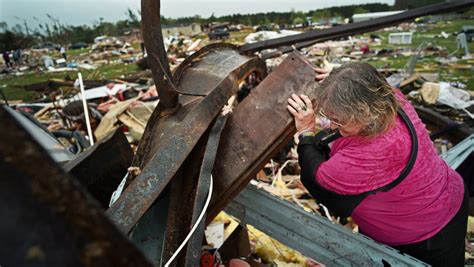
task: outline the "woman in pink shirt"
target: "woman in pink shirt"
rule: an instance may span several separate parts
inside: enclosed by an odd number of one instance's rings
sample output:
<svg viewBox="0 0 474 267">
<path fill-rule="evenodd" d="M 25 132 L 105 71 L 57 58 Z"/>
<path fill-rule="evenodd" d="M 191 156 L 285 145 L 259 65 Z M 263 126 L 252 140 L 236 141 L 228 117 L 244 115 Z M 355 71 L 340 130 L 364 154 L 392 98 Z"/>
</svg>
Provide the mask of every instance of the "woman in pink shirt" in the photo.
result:
<svg viewBox="0 0 474 267">
<path fill-rule="evenodd" d="M 438 156 L 425 127 L 417 115 L 413 107 L 404 97 L 399 90 L 392 89 L 383 77 L 369 64 L 351 63 L 334 70 L 319 86 L 314 107 L 308 97 L 293 95 L 288 100 L 288 109 L 294 117 L 300 139 L 298 151 L 302 182 L 311 194 L 321 203 L 325 205 L 337 215 L 345 217 L 351 216 L 358 225 L 361 233 L 435 266 L 464 266 L 464 240 L 467 223 L 467 195 L 462 178 Z M 328 138 L 326 131 L 315 133 L 315 110 L 320 120 L 328 122 L 333 134 Z M 332 141 L 330 148 L 326 145 Z"/>
</svg>

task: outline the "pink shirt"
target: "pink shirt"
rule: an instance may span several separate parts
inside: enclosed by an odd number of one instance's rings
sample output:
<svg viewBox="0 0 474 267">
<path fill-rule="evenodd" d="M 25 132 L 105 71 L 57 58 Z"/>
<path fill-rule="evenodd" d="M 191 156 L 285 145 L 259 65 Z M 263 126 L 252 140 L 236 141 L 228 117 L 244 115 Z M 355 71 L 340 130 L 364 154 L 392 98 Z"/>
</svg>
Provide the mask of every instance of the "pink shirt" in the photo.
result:
<svg viewBox="0 0 474 267">
<path fill-rule="evenodd" d="M 437 154 L 426 129 L 412 106 L 397 89 L 396 95 L 404 110 L 414 125 L 418 136 L 419 147 L 417 159 L 411 172 L 401 183 L 387 192 L 380 192 L 369 196 L 354 210 L 352 217 L 363 232 L 377 241 L 390 245 L 400 245 L 413 243 L 425 240 L 433 236 L 446 225 L 459 209 L 463 198 L 464 188 L 461 176 L 449 167 Z M 357 194 L 378 188 L 387 184 L 397 178 L 409 160 L 411 145 L 409 131 L 402 119 L 397 117 L 395 127 L 385 133 L 370 140 L 366 140 L 356 136 L 344 137 L 333 142 L 331 148 L 331 158 L 320 165 L 316 172 L 317 181 L 324 187 L 332 191 L 342 194 Z"/>
</svg>

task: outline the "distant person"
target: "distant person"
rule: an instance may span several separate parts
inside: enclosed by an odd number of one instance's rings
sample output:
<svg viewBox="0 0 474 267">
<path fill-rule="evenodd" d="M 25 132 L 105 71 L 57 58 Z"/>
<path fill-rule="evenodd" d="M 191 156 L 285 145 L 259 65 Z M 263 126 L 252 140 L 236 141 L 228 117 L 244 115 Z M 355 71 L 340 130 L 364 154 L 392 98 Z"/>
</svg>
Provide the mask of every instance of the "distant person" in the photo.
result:
<svg viewBox="0 0 474 267">
<path fill-rule="evenodd" d="M 141 51 L 143 56 L 145 56 L 146 50 L 145 45 L 143 41 L 141 41 L 140 44 Z"/>
<path fill-rule="evenodd" d="M 21 62 L 21 50 L 22 49 L 18 48 L 13 52 L 13 60 L 16 66 L 20 66 Z"/>
<path fill-rule="evenodd" d="M 64 46 L 61 46 L 60 51 L 60 53 L 65 60 L 67 60 L 66 50 Z"/>
<path fill-rule="evenodd" d="M 12 63 L 10 61 L 10 55 L 8 51 L 6 49 L 3 53 L 3 59 L 7 68 L 11 68 L 12 67 Z"/>
<path fill-rule="evenodd" d="M 469 50 L 469 47 L 467 41 L 467 37 L 465 33 L 461 33 L 457 35 L 456 39 L 457 43 L 457 47 L 463 49 L 464 49 L 465 54 L 467 57 L 470 53 Z"/>
</svg>

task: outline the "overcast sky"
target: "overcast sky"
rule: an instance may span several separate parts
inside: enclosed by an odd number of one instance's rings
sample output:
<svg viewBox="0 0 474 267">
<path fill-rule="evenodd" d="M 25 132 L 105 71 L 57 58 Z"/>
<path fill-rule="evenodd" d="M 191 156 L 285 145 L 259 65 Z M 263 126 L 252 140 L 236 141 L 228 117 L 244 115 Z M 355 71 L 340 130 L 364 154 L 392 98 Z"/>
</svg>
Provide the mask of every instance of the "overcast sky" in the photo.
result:
<svg viewBox="0 0 474 267">
<path fill-rule="evenodd" d="M 47 18 L 46 13 L 58 19 L 63 24 L 75 25 L 92 24 L 98 21 L 99 17 L 103 17 L 105 21 L 115 22 L 115 21 L 126 18 L 125 13 L 128 7 L 135 11 L 140 8 L 140 0 L 28 0 L 0 0 L 0 21 L 6 21 L 10 27 L 16 24 L 22 24 L 25 19 L 30 27 L 34 28 L 41 22 L 46 22 L 51 23 L 51 20 Z M 299 11 L 307 11 L 326 7 L 366 3 L 386 3 L 392 5 L 395 0 L 287 0 L 285 1 L 279 0 L 167 0 L 161 0 L 162 14 L 166 17 L 178 18 L 179 17 L 199 15 L 203 17 L 208 17 L 213 13 L 217 16 L 233 14 L 239 13 L 244 14 L 275 11 L 280 12 L 290 11 L 292 9 Z"/>
</svg>

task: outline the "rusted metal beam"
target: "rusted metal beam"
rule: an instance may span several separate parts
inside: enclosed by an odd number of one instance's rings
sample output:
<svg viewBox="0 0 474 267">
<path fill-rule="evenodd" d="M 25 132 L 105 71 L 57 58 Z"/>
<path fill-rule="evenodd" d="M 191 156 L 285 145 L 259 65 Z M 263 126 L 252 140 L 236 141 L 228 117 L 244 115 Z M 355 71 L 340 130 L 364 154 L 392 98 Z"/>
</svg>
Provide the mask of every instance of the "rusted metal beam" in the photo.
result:
<svg viewBox="0 0 474 267">
<path fill-rule="evenodd" d="M 170 199 L 168 210 L 173 212 L 168 213 L 168 218 L 167 225 L 172 226 L 166 228 L 163 249 L 161 256 L 161 262 L 164 263 L 168 261 L 186 237 L 198 218 L 203 209 L 208 194 L 211 177 L 221 133 L 224 127 L 228 117 L 220 115 L 216 120 L 212 129 L 204 134 L 189 157 L 185 161 L 181 169 L 171 182 Z M 191 238 L 178 256 L 169 266 L 199 266 L 199 261 L 201 254 L 202 243 L 206 221 L 204 218 L 201 222 Z"/>
<path fill-rule="evenodd" d="M 291 139 L 295 131 L 293 119 L 291 115 L 286 109 L 287 98 L 293 93 L 300 94 L 305 94 L 313 98 L 317 85 L 312 64 L 305 59 L 297 52 L 289 54 L 287 58 L 254 89 L 252 93 L 239 104 L 231 115 L 222 135 L 213 174 L 215 182 L 215 190 L 209 210 L 208 220 L 212 219 L 221 210 L 243 189 L 252 177 Z"/>
<path fill-rule="evenodd" d="M 163 247 L 161 253 L 161 260 L 162 264 L 166 263 L 186 237 L 192 226 L 193 208 L 196 202 L 196 197 L 198 193 L 199 171 L 202 161 L 208 134 L 207 131 L 183 164 L 177 174 L 170 183 L 168 209 L 167 220 L 166 229 L 163 233 L 164 237 Z M 180 255 L 170 264 L 170 267 L 181 266 L 186 266 L 184 255 L 186 255 L 185 251 L 181 251 Z M 187 245 L 184 249 L 187 250 Z"/>
<path fill-rule="evenodd" d="M 142 27 L 142 34 L 145 45 L 147 51 L 149 64 L 152 71 L 153 78 L 160 98 L 159 106 L 166 108 L 175 108 L 178 104 L 178 93 L 174 88 L 171 72 L 169 66 L 167 54 L 164 47 L 161 25 L 160 12 L 160 0 L 141 0 L 141 9 L 142 19 L 141 23 Z"/>
<path fill-rule="evenodd" d="M 133 152 L 125 136 L 121 130 L 116 130 L 114 133 L 96 143 L 91 147 L 80 154 L 74 159 L 63 166 L 63 169 L 68 172 L 81 182 L 82 185 L 87 188 L 90 193 L 100 202 L 105 209 L 109 207 L 110 197 L 127 172 L 133 157 Z"/>
<path fill-rule="evenodd" d="M 261 58 L 265 60 L 268 59 L 278 57 L 284 54 L 289 53 L 293 51 L 299 50 L 302 48 L 304 48 L 320 42 L 322 41 L 318 40 L 313 40 L 311 41 L 297 43 L 291 46 L 287 46 L 279 47 L 277 51 L 266 52 L 261 54 Z"/>
<path fill-rule="evenodd" d="M 148 122 L 146 133 L 148 142 L 141 144 L 134 163 L 143 169 L 141 174 L 135 178 L 115 204 L 106 212 L 124 232 L 128 232 L 152 204 L 179 169 L 200 138 L 217 115 L 232 94 L 238 90 L 238 85 L 249 73 L 258 72 L 263 78 L 266 73 L 266 67 L 264 62 L 256 57 L 252 58 L 240 55 L 237 51 L 226 47 L 221 48 L 215 47 L 211 50 L 207 50 L 194 60 L 184 72 L 178 83 L 178 90 L 183 94 L 187 94 L 182 101 L 183 105 L 175 113 L 167 115 L 159 114 Z"/>
<path fill-rule="evenodd" d="M 191 226 L 195 224 L 201 212 L 204 212 L 204 216 L 206 214 L 203 210 L 210 188 L 210 184 L 212 177 L 212 172 L 216 157 L 218 148 L 220 141 L 220 137 L 229 116 L 219 116 L 210 133 L 200 170 L 196 193 L 195 201 L 193 206 Z M 202 243 L 203 239 L 206 222 L 205 217 L 200 223 L 198 227 L 188 243 L 186 249 L 183 253 L 181 259 L 185 259 L 185 266 L 198 266 L 201 254 Z"/>
<path fill-rule="evenodd" d="M 8 266 L 152 266 L 139 251 L 114 225 L 104 214 L 101 206 L 73 177 L 67 174 L 48 156 L 46 152 L 12 116 L 4 107 L 0 105 L 0 172 L 2 176 L 0 180 L 0 208 L 2 215 L 0 222 L 0 239 L 3 244 L 0 248 L 1 265 Z"/>
<path fill-rule="evenodd" d="M 204 204 L 209 191 L 210 180 L 219 142 L 220 135 L 227 119 L 227 116 L 219 116 L 211 130 L 207 132 L 201 139 L 189 157 L 188 157 L 178 173 L 171 182 L 169 206 L 167 210 L 172 211 L 168 213 L 167 227 L 165 232 L 164 239 L 163 250 L 161 254 L 161 262 L 164 263 L 168 261 L 175 252 L 186 237 L 193 226 L 196 222 L 199 215 L 203 210 Z M 169 266 L 198 266 L 201 253 L 202 241 L 204 235 L 205 219 L 201 222 L 191 238 L 181 252 Z"/>
<path fill-rule="evenodd" d="M 299 43 L 315 40 L 321 42 L 346 36 L 368 32 L 394 25 L 420 17 L 424 16 L 450 12 L 460 10 L 462 10 L 474 5 L 474 0 L 469 0 L 467 1 L 459 1 L 445 2 L 426 6 L 406 11 L 402 13 L 375 19 L 338 26 L 332 28 L 320 30 L 314 30 L 295 35 L 268 40 L 242 45 L 239 50 L 244 53 L 251 53 L 263 50 L 265 49 L 276 48 L 283 46 L 290 46 Z"/>
</svg>

